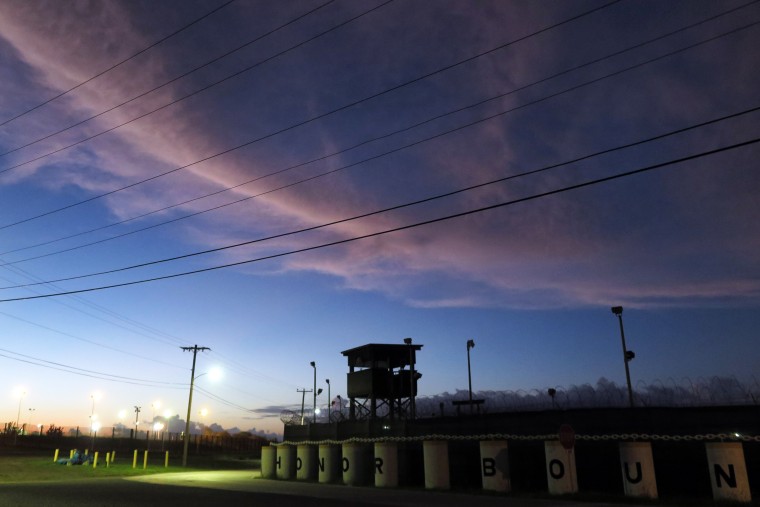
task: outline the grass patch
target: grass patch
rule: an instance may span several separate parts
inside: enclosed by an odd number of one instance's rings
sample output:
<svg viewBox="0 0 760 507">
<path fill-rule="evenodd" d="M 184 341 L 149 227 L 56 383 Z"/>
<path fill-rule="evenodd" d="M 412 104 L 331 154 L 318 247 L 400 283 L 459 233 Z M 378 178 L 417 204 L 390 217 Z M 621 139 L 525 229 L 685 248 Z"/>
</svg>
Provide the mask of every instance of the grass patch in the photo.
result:
<svg viewBox="0 0 760 507">
<path fill-rule="evenodd" d="M 105 454 L 99 454 L 97 468 L 90 465 L 61 465 L 53 461 L 54 451 L 29 451 L 21 452 L 0 448 L 0 483 L 10 483 L 93 479 L 111 477 L 127 477 L 152 474 L 202 470 L 259 469 L 260 460 L 243 457 L 218 455 L 214 456 L 188 456 L 188 468 L 183 468 L 181 456 L 169 456 L 169 466 L 165 468 L 165 454 L 157 451 L 149 453 L 147 467 L 143 469 L 143 451 L 138 451 L 137 467 L 133 468 L 133 452 L 116 453 L 115 462 L 106 467 Z M 61 450 L 58 458 L 68 458 L 69 450 Z"/>
</svg>

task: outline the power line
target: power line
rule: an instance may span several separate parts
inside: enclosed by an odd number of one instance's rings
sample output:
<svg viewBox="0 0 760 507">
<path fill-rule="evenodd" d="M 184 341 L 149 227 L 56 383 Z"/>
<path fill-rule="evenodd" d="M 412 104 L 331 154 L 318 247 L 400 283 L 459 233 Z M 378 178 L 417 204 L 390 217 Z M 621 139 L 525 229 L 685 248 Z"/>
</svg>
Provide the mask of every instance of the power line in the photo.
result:
<svg viewBox="0 0 760 507">
<path fill-rule="evenodd" d="M 0 314 L 24 323 L 30 325 L 64 336 L 95 346 L 110 350 L 134 357 L 144 360 L 153 362 L 176 368 L 180 368 L 173 364 L 153 358 L 143 356 L 108 345 L 52 328 L 5 312 L 0 312 Z"/>
<path fill-rule="evenodd" d="M 37 139 L 1 153 L 0 158 L 60 134 L 106 114 L 148 95 L 162 88 L 180 80 L 233 54 L 255 43 L 300 20 L 334 2 L 336 0 L 328 0 L 328 1 L 255 38 L 232 50 L 226 52 L 210 60 L 163 83 L 109 108 Z M 189 95 L 172 102 L 166 105 L 170 105 L 193 95 Z M 74 144 L 78 144 L 93 138 L 89 138 Z M 159 109 L 149 112 L 150 115 Z M 223 80 L 212 85 L 220 84 Z M 1 174 L 6 171 L 0 171 Z"/>
<path fill-rule="evenodd" d="M 81 367 L 77 367 L 50 361 L 24 354 L 0 348 L 0 356 L 16 361 L 73 374 L 103 380 L 128 384 L 140 385 L 152 387 L 163 387 L 173 389 L 179 389 L 186 388 L 187 384 L 135 378 L 115 375 L 94 371 L 83 371 Z"/>
<path fill-rule="evenodd" d="M 748 3 L 717 14 L 626 48 L 569 68 L 510 90 L 446 112 L 397 130 L 359 142 L 353 145 L 316 158 L 265 174 L 230 187 L 177 203 L 110 224 L 78 233 L 0 253 L 2 255 L 13 253 L 69 239 L 119 225 L 209 197 L 279 174 L 339 155 L 360 147 L 424 125 L 443 118 L 507 96 L 577 70 L 623 54 L 732 13 L 756 3 L 760 0 L 754 0 Z M 301 183 L 316 178 L 312 177 L 271 190 L 156 224 L 93 242 L 54 252 L 13 262 L 12 264 L 37 259 L 102 243 L 141 232 L 213 211 Z M 504 111 L 463 126 L 384 153 L 319 175 L 318 178 L 401 150 L 481 122 L 490 120 L 502 115 L 524 108 L 616 75 L 616 73 L 606 75 L 576 86 Z M 651 59 L 618 72 L 632 70 L 657 60 Z M 661 56 L 663 58 L 696 47 L 692 45 Z M 709 42 L 714 39 L 709 39 L 702 42 Z M 725 36 L 733 32 L 720 35 Z"/>
<path fill-rule="evenodd" d="M 758 21 L 710 38 L 604 75 L 520 105 L 501 111 L 471 122 L 362 160 L 313 176 L 250 196 L 186 215 L 107 238 L 61 250 L 2 264 L 9 265 L 35 260 L 107 242 L 220 209 L 335 173 L 385 156 L 502 116 L 509 113 L 534 105 L 652 63 L 759 24 Z M 275 175 L 346 152 L 374 141 L 387 138 L 398 133 L 407 131 L 433 121 L 483 104 L 525 89 L 553 78 L 640 47 L 673 34 L 703 23 L 708 20 L 704 20 L 628 48 L 574 67 L 500 94 L 428 119 L 410 126 L 359 143 L 347 148 L 323 156 L 263 175 L 231 187 L 185 201 L 109 225 L 57 239 L 5 252 L 3 254 L 16 252 L 97 231 L 163 211 L 221 193 Z M 714 19 L 733 11 L 728 11 L 707 19 Z M 683 132 L 683 128 L 673 133 Z"/>
<path fill-rule="evenodd" d="M 432 224 L 529 201 L 627 177 L 716 154 L 752 145 L 760 142 L 760 137 L 754 139 L 711 150 L 624 172 L 575 184 L 536 194 L 466 211 L 363 235 L 284 252 L 212 267 L 128 282 L 114 284 L 43 295 L 1 299 L 0 302 L 20 301 L 97 291 L 130 286 L 196 274 L 273 259 L 339 245 Z"/>
<path fill-rule="evenodd" d="M 234 2 L 236 0 L 230 0 L 171 33 L 137 52 L 95 75 L 76 85 L 27 110 L 1 122 L 0 126 L 3 126 L 36 110 L 73 91 L 113 70 L 143 53 L 157 46 L 163 42 L 196 24 Z"/>
<path fill-rule="evenodd" d="M 276 131 L 185 165 L 170 170 L 108 192 L 103 193 L 75 203 L 8 224 L 0 226 L 0 230 L 22 224 L 90 202 L 162 177 L 215 158 L 316 121 L 423 80 L 495 52 L 534 36 L 565 24 L 620 2 L 620 0 L 613 1 L 534 32 L 475 55 L 438 69 L 358 100 L 349 103 L 336 109 L 323 113 Z M 177 102 L 175 101 L 162 107 L 76 143 L 71 144 L 38 157 L 2 170 L 0 174 L 64 150 L 132 122 Z M 387 4 L 394 0 L 388 1 L 342 24 L 345 24 Z M 308 41 L 299 44 L 304 45 Z"/>
<path fill-rule="evenodd" d="M 134 327 L 127 326 L 88 312 L 83 309 L 67 303 L 62 300 L 54 300 L 55 303 L 90 317 L 135 334 L 166 344 L 176 345 L 183 340 L 175 337 L 125 316 L 79 296 L 74 295 L 70 298 L 80 304 L 101 312 L 113 318 L 121 321 Z M 4 266 L 0 266 L 21 276 L 30 280 L 34 280 L 43 284 L 42 279 L 17 266 Z M 53 284 L 48 284 L 53 289 L 58 288 Z M 169 339 L 173 339 L 174 343 L 170 343 Z M 36 325 L 36 323 L 30 322 L 29 323 Z"/>
<path fill-rule="evenodd" d="M 192 253 L 100 272 L 86 275 L 63 278 L 46 282 L 0 287 L 1 290 L 26 287 L 48 283 L 54 283 L 114 273 L 226 250 L 274 239 L 315 230 L 342 223 L 428 202 L 497 183 L 546 171 L 624 149 L 640 145 L 744 115 L 759 111 L 760 106 L 709 120 L 647 138 L 577 157 L 563 162 L 473 185 L 452 191 L 399 205 L 294 231 Z M 319 178 L 402 150 L 502 115 L 526 106 L 522 105 L 432 136 L 375 156 L 323 173 L 228 203 L 171 220 L 109 238 L 67 249 L 16 261 L 0 264 L 0 267 L 38 259 L 106 242 L 187 218 L 235 204 Z M 546 100 L 546 98 L 541 98 L 526 105 Z"/>
<path fill-rule="evenodd" d="M 751 2 L 717 14 L 629 47 L 561 71 L 546 77 L 462 107 L 457 108 L 402 128 L 371 138 L 322 156 L 281 169 L 269 173 L 223 189 L 167 206 L 123 220 L 85 231 L 36 244 L 1 252 L 0 255 L 18 252 L 95 232 L 119 225 L 209 197 L 223 193 L 263 179 L 336 156 L 366 145 L 416 128 L 429 123 L 507 96 L 558 77 L 634 50 L 724 16 L 758 2 L 759 0 L 752 0 Z M 229 203 L 141 229 L 102 240 L 108 241 L 163 225 L 171 223 L 203 213 L 248 200 L 248 197 Z M 530 102 L 520 107 L 525 107 L 537 102 Z M 88 246 L 102 242 L 102 241 L 83 245 Z M 518 108 L 514 108 L 505 112 L 511 112 Z"/>
<path fill-rule="evenodd" d="M 229 75 L 222 79 L 198 89 L 195 91 L 173 100 L 157 108 L 142 114 L 132 119 L 70 144 L 59 148 L 45 154 L 7 168 L 0 170 L 0 175 L 9 171 L 66 150 L 73 147 L 113 131 L 121 127 L 132 123 L 150 115 L 187 99 L 205 91 L 217 85 L 239 76 L 253 69 L 300 47 L 314 40 L 377 10 L 394 1 L 395 0 L 386 0 L 385 2 L 343 22 L 321 33 L 262 60 L 253 65 Z M 120 104 L 107 111 L 98 115 L 103 114 L 119 107 L 124 104 Z M 166 174 L 177 171 L 182 167 L 165 173 Z M 123 103 L 126 104 L 132 100 Z M 149 181 L 156 178 L 150 178 Z"/>
</svg>

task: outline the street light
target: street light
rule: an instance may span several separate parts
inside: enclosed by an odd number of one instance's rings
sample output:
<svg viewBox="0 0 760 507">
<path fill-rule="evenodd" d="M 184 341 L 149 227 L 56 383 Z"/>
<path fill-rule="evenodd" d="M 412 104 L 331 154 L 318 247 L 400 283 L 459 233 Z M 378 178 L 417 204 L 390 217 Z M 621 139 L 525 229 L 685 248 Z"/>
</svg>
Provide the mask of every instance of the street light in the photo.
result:
<svg viewBox="0 0 760 507">
<path fill-rule="evenodd" d="M 100 392 L 96 391 L 91 394 L 92 406 L 90 418 L 91 422 L 91 432 L 92 434 L 95 418 L 96 420 L 95 409 L 95 403 L 101 399 L 101 395 Z"/>
<path fill-rule="evenodd" d="M 467 355 L 468 377 L 469 397 L 469 401 L 471 416 L 473 413 L 472 385 L 471 376 L 470 353 L 470 349 L 475 347 L 474 340 L 470 339 L 466 341 Z"/>
<path fill-rule="evenodd" d="M 316 401 L 317 395 L 316 378 L 317 374 L 316 365 L 315 361 L 311 361 L 310 364 L 313 368 L 314 372 L 313 389 L 313 423 L 316 423 Z"/>
<path fill-rule="evenodd" d="M 410 417 L 413 421 L 416 417 L 416 408 L 414 392 L 414 350 L 412 345 L 413 341 L 411 337 L 407 337 L 402 341 L 409 347 L 409 356 L 410 378 Z"/>
<path fill-rule="evenodd" d="M 330 423 L 331 421 L 331 406 L 332 404 L 330 390 L 330 381 L 331 380 L 327 379 L 325 381 L 328 387 L 328 415 L 327 422 Z"/>
<path fill-rule="evenodd" d="M 635 357 L 635 353 L 633 351 L 627 350 L 626 345 L 622 318 L 623 308 L 622 306 L 611 307 L 612 313 L 618 317 L 620 329 L 623 353 L 626 377 L 629 401 L 630 408 L 634 408 L 633 394 L 628 363 Z"/>
<path fill-rule="evenodd" d="M 20 416 L 22 400 L 27 393 L 23 387 L 18 387 L 15 389 L 15 393 L 19 398 L 17 417 L 15 425 L 15 432 L 18 432 Z"/>
</svg>

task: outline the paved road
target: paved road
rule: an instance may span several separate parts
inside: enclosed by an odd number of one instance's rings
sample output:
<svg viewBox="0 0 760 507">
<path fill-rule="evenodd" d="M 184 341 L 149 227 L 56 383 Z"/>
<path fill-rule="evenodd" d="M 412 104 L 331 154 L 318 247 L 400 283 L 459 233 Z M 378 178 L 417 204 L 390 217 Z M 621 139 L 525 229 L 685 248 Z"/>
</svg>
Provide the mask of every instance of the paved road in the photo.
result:
<svg viewBox="0 0 760 507">
<path fill-rule="evenodd" d="M 184 507 L 207 506 L 224 507 L 232 505 L 242 505 L 318 507 L 326 506 L 343 507 L 402 507 L 447 506 L 486 507 L 618 507 L 622 504 L 574 502 L 560 499 L 525 499 L 491 495 L 431 492 L 422 490 L 365 488 L 287 481 L 261 480 L 257 471 L 220 471 L 215 472 L 188 472 L 161 474 L 122 479 L 103 479 L 46 483 L 7 484 L 0 486 L 0 506 L 37 507 L 89 507 L 180 506 Z M 626 502 L 625 507 L 637 507 Z"/>
</svg>

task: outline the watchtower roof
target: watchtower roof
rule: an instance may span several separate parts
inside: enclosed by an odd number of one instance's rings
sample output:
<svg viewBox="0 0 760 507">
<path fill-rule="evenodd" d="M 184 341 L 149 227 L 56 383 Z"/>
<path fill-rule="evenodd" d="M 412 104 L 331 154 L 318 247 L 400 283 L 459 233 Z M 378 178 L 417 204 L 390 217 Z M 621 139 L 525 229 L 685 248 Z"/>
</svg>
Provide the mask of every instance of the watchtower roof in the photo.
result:
<svg viewBox="0 0 760 507">
<path fill-rule="evenodd" d="M 343 351 L 342 354 L 348 358 L 348 365 L 358 368 L 385 368 L 389 369 L 402 368 L 410 364 L 410 348 L 416 352 L 420 350 L 423 345 L 419 344 L 367 344 L 362 346 Z"/>
</svg>

